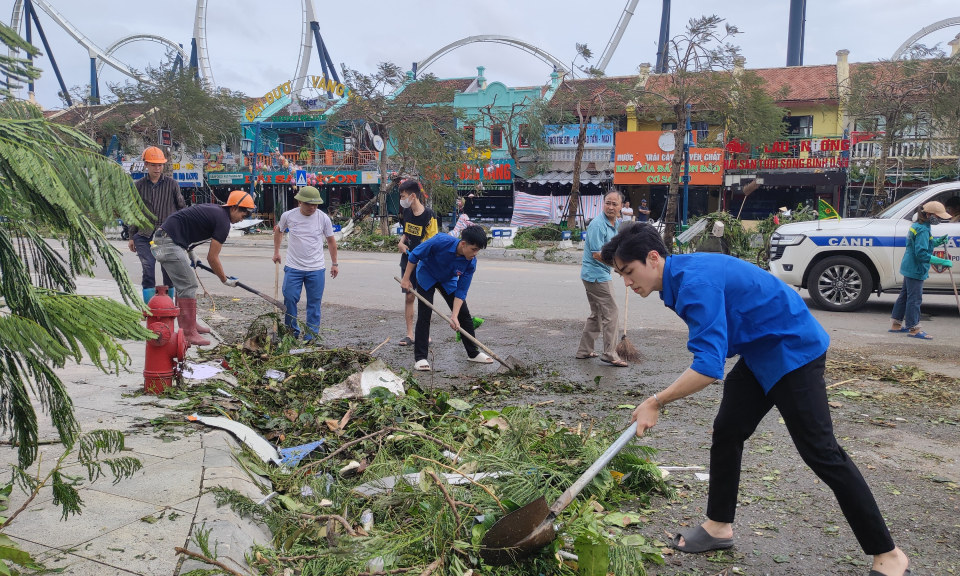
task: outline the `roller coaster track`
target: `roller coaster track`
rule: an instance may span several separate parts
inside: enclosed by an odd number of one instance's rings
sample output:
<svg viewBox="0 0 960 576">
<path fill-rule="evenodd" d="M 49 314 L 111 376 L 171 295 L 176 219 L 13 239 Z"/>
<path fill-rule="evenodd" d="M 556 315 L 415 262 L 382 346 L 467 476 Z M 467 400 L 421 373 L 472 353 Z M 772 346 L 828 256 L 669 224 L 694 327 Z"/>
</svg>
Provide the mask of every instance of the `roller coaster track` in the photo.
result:
<svg viewBox="0 0 960 576">
<path fill-rule="evenodd" d="M 171 48 L 178 53 L 185 63 L 189 60 L 189 56 L 180 45 L 167 38 L 161 36 L 149 34 L 135 34 L 119 39 L 107 47 L 104 52 L 110 56 L 119 49 L 124 46 L 131 43 L 141 41 L 152 41 Z M 97 69 L 97 76 L 99 77 L 105 64 L 106 63 L 98 58 Z"/>
<path fill-rule="evenodd" d="M 922 38 L 929 34 L 944 28 L 960 25 L 960 17 L 954 17 L 941 20 L 923 28 L 905 41 L 896 51 L 890 59 L 896 60 L 902 57 L 912 45 Z"/>
<path fill-rule="evenodd" d="M 546 63 L 556 67 L 557 71 L 562 74 L 568 71 L 563 62 L 545 51 L 529 43 L 512 37 L 496 35 L 479 35 L 461 39 L 445 46 L 417 64 L 417 73 L 425 69 L 437 60 L 452 51 L 472 43 L 494 43 L 508 45 L 522 50 L 535 56 Z"/>
</svg>

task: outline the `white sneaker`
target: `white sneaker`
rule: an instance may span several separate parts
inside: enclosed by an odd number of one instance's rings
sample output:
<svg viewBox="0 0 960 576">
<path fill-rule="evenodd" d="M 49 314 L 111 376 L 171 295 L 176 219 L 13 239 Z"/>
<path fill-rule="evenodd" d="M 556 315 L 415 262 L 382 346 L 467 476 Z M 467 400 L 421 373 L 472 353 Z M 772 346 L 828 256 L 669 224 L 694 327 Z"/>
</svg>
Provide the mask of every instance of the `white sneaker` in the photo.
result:
<svg viewBox="0 0 960 576">
<path fill-rule="evenodd" d="M 484 352 L 480 352 L 478 355 L 472 358 L 468 357 L 468 361 L 485 364 L 489 364 L 493 363 L 493 359 Z"/>
<path fill-rule="evenodd" d="M 430 363 L 426 360 L 420 360 L 415 363 L 415 370 L 420 371 L 431 371 Z"/>
</svg>

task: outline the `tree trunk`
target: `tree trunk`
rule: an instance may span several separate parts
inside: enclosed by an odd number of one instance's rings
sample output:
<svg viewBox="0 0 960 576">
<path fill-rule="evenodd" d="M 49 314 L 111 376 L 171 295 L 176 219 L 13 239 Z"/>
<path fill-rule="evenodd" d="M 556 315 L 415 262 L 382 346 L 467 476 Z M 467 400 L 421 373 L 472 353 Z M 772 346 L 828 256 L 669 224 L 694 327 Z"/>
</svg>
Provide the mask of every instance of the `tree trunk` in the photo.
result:
<svg viewBox="0 0 960 576">
<path fill-rule="evenodd" d="M 685 106 L 677 105 L 677 124 L 674 155 L 671 164 L 670 180 L 663 224 L 664 224 L 663 237 L 667 249 L 672 252 L 678 208 L 678 191 L 681 183 L 680 179 L 683 162 L 683 143 L 686 138 L 685 124 L 686 126 Z"/>
<path fill-rule="evenodd" d="M 588 118 L 581 116 L 578 136 L 578 140 L 574 163 L 571 190 L 568 202 L 568 210 L 567 229 L 572 231 L 576 226 L 576 219 L 579 209 L 580 193 L 579 195 L 580 183 L 580 175 L 585 144 L 585 138 Z"/>
<path fill-rule="evenodd" d="M 380 208 L 379 212 L 380 218 L 380 234 L 383 236 L 389 236 L 389 225 L 387 205 L 387 193 L 390 187 L 388 175 L 388 156 L 386 152 L 386 146 L 380 154 L 380 183 L 379 187 L 378 200 Z"/>
<path fill-rule="evenodd" d="M 887 198 L 886 185 L 886 171 L 890 148 L 894 142 L 894 137 L 891 131 L 886 131 L 882 141 L 880 157 L 878 161 L 878 172 L 874 181 L 874 204 L 872 213 L 879 213 L 881 209 L 885 209 L 893 202 Z M 877 203 L 877 200 L 884 201 L 882 206 Z"/>
</svg>

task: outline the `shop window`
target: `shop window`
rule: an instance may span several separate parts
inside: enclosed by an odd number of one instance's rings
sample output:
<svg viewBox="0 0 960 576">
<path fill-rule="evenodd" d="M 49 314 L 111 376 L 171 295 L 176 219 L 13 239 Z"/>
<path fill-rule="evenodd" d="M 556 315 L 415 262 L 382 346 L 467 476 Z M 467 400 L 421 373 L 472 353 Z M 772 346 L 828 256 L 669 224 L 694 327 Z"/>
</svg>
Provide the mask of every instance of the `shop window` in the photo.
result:
<svg viewBox="0 0 960 576">
<path fill-rule="evenodd" d="M 473 143 L 475 139 L 475 132 L 476 130 L 474 126 L 465 126 L 463 129 L 464 141 L 469 144 Z"/>
<path fill-rule="evenodd" d="M 529 140 L 524 136 L 525 133 L 528 129 L 528 125 L 524 124 L 519 126 L 518 133 L 518 148 L 529 148 L 530 144 Z"/>
<path fill-rule="evenodd" d="M 491 133 L 490 142 L 492 148 L 502 148 L 503 142 L 503 132 L 502 128 L 496 127 L 498 128 L 492 128 L 490 132 Z"/>
<path fill-rule="evenodd" d="M 661 126 L 661 130 L 664 131 L 673 131 L 677 129 L 677 123 L 673 122 L 675 123 L 662 123 Z"/>
</svg>

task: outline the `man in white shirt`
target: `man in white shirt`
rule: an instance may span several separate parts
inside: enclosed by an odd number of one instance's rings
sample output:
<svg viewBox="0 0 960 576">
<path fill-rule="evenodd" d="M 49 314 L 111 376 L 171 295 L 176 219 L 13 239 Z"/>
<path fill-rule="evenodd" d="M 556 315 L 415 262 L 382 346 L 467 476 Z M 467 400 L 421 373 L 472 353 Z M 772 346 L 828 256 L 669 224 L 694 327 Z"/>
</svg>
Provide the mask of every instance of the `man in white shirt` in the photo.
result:
<svg viewBox="0 0 960 576">
<path fill-rule="evenodd" d="M 338 276 L 337 247 L 330 218 L 317 207 L 324 202 L 316 187 L 307 186 L 301 188 L 295 198 L 299 203 L 299 207 L 283 213 L 274 230 L 274 262 L 281 263 L 280 246 L 284 232 L 288 233 L 287 263 L 284 269 L 283 295 L 286 308 L 285 324 L 300 338 L 300 328 L 297 321 L 298 305 L 302 291 L 306 288 L 307 306 L 305 341 L 310 341 L 318 334 L 321 318 L 321 303 L 325 282 L 325 267 L 323 243 L 325 237 L 331 258 L 331 278 Z"/>
</svg>

